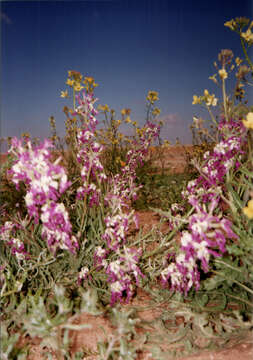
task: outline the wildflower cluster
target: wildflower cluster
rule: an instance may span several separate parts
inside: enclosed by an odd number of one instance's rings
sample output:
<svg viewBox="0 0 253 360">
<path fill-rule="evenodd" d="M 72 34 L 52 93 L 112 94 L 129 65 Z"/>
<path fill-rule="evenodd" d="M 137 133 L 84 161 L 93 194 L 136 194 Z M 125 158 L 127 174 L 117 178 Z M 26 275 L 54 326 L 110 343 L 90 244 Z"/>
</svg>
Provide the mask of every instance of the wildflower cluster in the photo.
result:
<svg viewBox="0 0 253 360">
<path fill-rule="evenodd" d="M 245 130 L 242 124 L 231 119 L 229 123 L 225 122 L 224 120 L 219 123 L 219 131 L 223 134 L 220 142 L 216 144 L 216 145 L 212 151 L 207 151 L 203 157 L 204 161 L 201 165 L 196 163 L 194 164 L 200 173 L 200 176 L 196 179 L 189 182 L 186 189 L 182 194 L 185 199 L 189 198 L 189 203 L 193 204 L 198 198 L 198 201 L 206 203 L 210 201 L 215 197 L 220 196 L 224 187 L 226 175 L 227 177 L 232 167 L 239 168 L 239 158 L 244 153 L 242 149 L 245 142 L 244 136 Z"/>
<path fill-rule="evenodd" d="M 59 157 L 53 164 L 50 160 L 51 156 L 50 148 L 52 148 L 52 143 L 48 140 L 33 148 L 29 140 L 25 147 L 20 139 L 12 138 L 12 148 L 8 151 L 17 157 L 17 159 L 9 172 L 12 177 L 12 181 L 18 190 L 20 182 L 24 183 L 27 189 L 25 200 L 29 215 L 34 218 L 35 224 L 42 220 L 42 237 L 47 240 L 47 244 L 51 251 L 55 253 L 57 248 L 66 249 L 74 253 L 78 245 L 76 238 L 72 234 L 72 228 L 67 211 L 63 203 L 57 203 L 58 199 L 70 185 L 65 171 L 63 167 L 59 165 L 60 159 Z"/>
<path fill-rule="evenodd" d="M 212 96 L 206 88 L 204 91 L 204 92 L 203 96 L 199 96 L 193 95 L 193 101 L 192 103 L 193 105 L 198 104 L 202 104 L 203 102 L 205 103 L 207 107 L 213 106 L 214 108 L 217 104 L 218 100 L 213 93 Z"/>
<path fill-rule="evenodd" d="M 100 195 L 101 191 L 99 183 L 107 178 L 102 165 L 100 161 L 100 157 L 104 147 L 96 141 L 95 136 L 97 121 L 95 116 L 97 113 L 93 105 L 97 99 L 93 99 L 92 95 L 88 94 L 86 95 L 84 91 L 82 95 L 77 96 L 77 100 L 79 104 L 74 113 L 79 115 L 81 119 L 81 127 L 77 134 L 77 160 L 81 167 L 81 176 L 83 183 L 77 190 L 77 196 L 79 199 L 83 199 L 85 195 L 89 196 L 89 206 L 98 205 L 100 200 Z"/>
<path fill-rule="evenodd" d="M 213 198 L 209 205 L 208 209 L 204 206 L 200 206 L 196 200 L 193 206 L 195 213 L 189 217 L 188 231 L 182 231 L 180 242 L 180 250 L 177 256 L 173 255 L 172 262 L 161 272 L 161 280 L 163 285 L 167 285 L 169 281 L 171 290 L 179 291 L 186 295 L 193 286 L 197 291 L 200 286 L 200 273 L 198 263 L 200 262 L 203 271 L 208 272 L 209 268 L 208 264 L 211 256 L 220 257 L 226 252 L 226 238 L 237 238 L 236 234 L 231 230 L 232 223 L 228 220 L 222 217 L 223 214 L 213 215 L 218 203 L 218 199 Z"/>
<path fill-rule="evenodd" d="M 168 220 L 168 224 L 171 231 L 172 230 L 176 227 L 179 226 L 183 214 L 185 210 L 184 206 L 178 203 L 173 203 L 171 206 L 171 213 L 169 217 L 165 216 L 167 222 Z"/>
<path fill-rule="evenodd" d="M 22 229 L 22 226 L 16 223 L 14 223 L 10 221 L 6 221 L 3 226 L 0 227 L 0 238 L 3 242 L 4 240 L 5 245 L 11 249 L 11 253 L 19 260 L 17 261 L 25 260 L 29 258 L 29 255 L 25 248 L 25 246 L 23 242 L 20 238 L 17 233 L 19 229 Z"/>
<path fill-rule="evenodd" d="M 96 116 L 97 112 L 93 105 L 96 100 L 91 94 L 87 94 L 84 92 L 76 97 L 78 105 L 72 115 L 79 115 L 81 122 L 81 126 L 77 133 L 77 159 L 80 166 L 82 184 L 77 191 L 77 197 L 82 200 L 85 196 L 89 196 L 89 206 L 99 206 L 102 202 L 106 211 L 104 219 L 105 229 L 102 235 L 103 245 L 96 248 L 94 255 L 94 264 L 96 269 L 103 269 L 108 276 L 111 292 L 111 304 L 118 300 L 127 302 L 133 293 L 133 277 L 138 284 L 138 276 L 143 276 L 137 265 L 140 255 L 140 251 L 125 246 L 127 233 L 130 225 L 133 221 L 137 224 L 137 220 L 133 211 L 129 211 L 129 206 L 132 200 L 136 199 L 139 187 L 135 184 L 136 176 L 136 168 L 143 163 L 145 154 L 147 154 L 150 144 L 158 135 L 159 131 L 159 127 L 150 122 L 145 125 L 145 130 L 133 149 L 129 150 L 126 155 L 126 163 L 122 164 L 120 173 L 107 177 L 100 159 L 104 147 L 96 141 L 96 129 L 97 123 Z M 92 274 L 87 266 L 83 266 L 80 271 L 78 277 L 78 282 L 91 278 Z M 112 256 L 117 259 L 112 262 L 108 261 Z M 107 188 L 106 193 L 102 195 L 101 190 Z M 108 111 L 105 107 L 103 111 Z"/>
<path fill-rule="evenodd" d="M 200 286 L 200 269 L 206 273 L 209 271 L 209 264 L 211 257 L 221 257 L 226 251 L 226 239 L 237 239 L 237 235 L 232 230 L 232 223 L 224 217 L 220 207 L 226 191 L 226 180 L 229 176 L 230 171 L 238 169 L 240 165 L 240 157 L 244 154 L 243 147 L 245 144 L 245 129 L 242 123 L 231 119 L 228 123 L 224 118 L 219 124 L 218 129 L 221 139 L 211 151 L 207 151 L 204 155 L 204 160 L 201 164 L 196 162 L 194 164 L 201 176 L 189 182 L 185 191 L 182 192 L 182 197 L 190 203 L 194 212 L 187 220 L 188 225 L 188 229 L 181 233 L 179 253 L 170 255 L 170 264 L 161 272 L 161 280 L 163 285 L 169 285 L 172 290 L 179 291 L 186 295 L 193 286 L 197 291 Z M 174 224 L 179 217 L 174 214 Z M 181 209 L 173 208 L 174 213 Z"/>
<path fill-rule="evenodd" d="M 111 210 L 111 214 L 105 219 L 106 229 L 103 238 L 106 241 L 108 248 L 116 252 L 118 259 L 113 264 L 116 266 L 107 265 L 106 272 L 109 276 L 109 281 L 111 285 L 111 291 L 112 295 L 111 304 L 118 300 L 122 301 L 125 294 L 127 302 L 132 295 L 133 290 L 130 278 L 131 273 L 134 275 L 136 283 L 138 284 L 138 276 L 143 276 L 137 265 L 138 260 L 140 256 L 140 251 L 125 247 L 126 237 L 131 221 L 135 222 L 138 227 L 138 220 L 134 214 L 134 211 L 129 212 L 128 209 L 132 199 L 135 200 L 137 196 L 138 187 L 135 182 L 136 178 L 136 169 L 142 162 L 152 141 L 158 136 L 159 128 L 151 123 L 146 124 L 146 131 L 138 144 L 134 148 L 129 150 L 127 154 L 126 164 L 121 168 L 121 173 L 114 176 L 111 180 L 111 190 L 104 199 Z M 123 244 L 124 256 L 121 255 Z"/>
<path fill-rule="evenodd" d="M 106 273 L 107 273 L 111 291 L 111 305 L 112 305 L 119 300 L 121 303 L 123 299 L 127 303 L 131 298 L 133 296 L 134 290 L 132 282 L 132 274 L 135 279 L 137 285 L 140 285 L 140 277 L 144 277 L 138 266 L 138 262 L 142 251 L 132 248 L 124 247 L 122 253 L 118 253 L 118 259 L 110 263 L 107 267 Z"/>
<path fill-rule="evenodd" d="M 92 196 L 97 198 L 100 203 L 103 199 L 97 196 L 105 179 L 107 182 L 107 191 L 104 195 L 104 204 L 108 214 L 104 217 L 105 229 L 102 236 L 103 246 L 98 246 L 95 251 L 94 256 L 94 264 L 97 269 L 103 269 L 108 276 L 111 293 L 111 302 L 112 306 L 116 301 L 128 301 L 133 294 L 133 279 L 138 286 L 140 278 L 144 276 L 137 265 L 141 254 L 140 250 L 126 247 L 126 238 L 131 223 L 134 222 L 138 228 L 138 220 L 133 211 L 129 211 L 129 206 L 133 200 L 137 199 L 137 193 L 140 188 L 136 183 L 136 169 L 143 164 L 145 157 L 152 142 L 159 136 L 160 130 L 160 126 L 148 120 L 143 128 L 137 134 L 139 136 L 131 141 L 132 147 L 126 152 L 125 161 L 121 161 L 121 166 L 117 174 L 111 173 L 107 180 L 99 159 L 101 154 L 102 148 L 96 141 L 95 136 L 96 127 L 95 112 L 91 105 L 93 99 L 83 93 L 83 100 L 78 99 L 80 106 L 75 111 L 87 121 L 82 121 L 82 129 L 78 136 L 78 148 L 80 149 L 77 156 L 79 162 L 84 160 L 81 174 L 84 181 L 84 185 L 78 189 L 78 195 L 89 192 L 92 185 Z M 108 125 L 112 132 L 112 137 L 109 144 L 118 145 L 111 140 L 117 140 L 118 136 L 117 129 L 121 122 L 114 123 L 114 109 L 109 109 L 108 105 L 100 105 L 99 108 L 105 114 L 106 120 L 109 113 L 112 119 Z M 90 270 L 84 265 L 79 274 L 78 281 L 89 279 L 91 275 Z M 130 109 L 123 109 L 121 112 L 123 120 L 129 123 L 133 123 L 130 118 Z M 94 182 L 88 185 L 86 177 L 89 176 L 99 180 L 100 188 L 97 188 Z M 148 95 L 152 105 L 158 98 L 158 93 L 154 92 Z M 110 263 L 109 258 L 115 259 Z M 84 107 L 82 103 L 86 104 Z"/>
</svg>

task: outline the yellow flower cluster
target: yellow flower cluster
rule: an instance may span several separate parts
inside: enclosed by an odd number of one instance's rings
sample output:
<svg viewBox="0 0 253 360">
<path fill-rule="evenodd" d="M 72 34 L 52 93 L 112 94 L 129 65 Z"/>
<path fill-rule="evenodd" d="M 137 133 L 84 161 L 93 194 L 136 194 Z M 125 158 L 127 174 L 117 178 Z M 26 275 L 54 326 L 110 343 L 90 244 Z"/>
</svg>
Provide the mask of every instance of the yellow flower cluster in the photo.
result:
<svg viewBox="0 0 253 360">
<path fill-rule="evenodd" d="M 208 90 L 205 89 L 204 91 L 204 95 L 199 97 L 195 95 L 193 95 L 193 101 L 192 103 L 193 105 L 198 104 L 202 104 L 203 100 L 205 102 L 207 106 L 216 106 L 217 104 L 218 99 L 217 98 L 216 99 L 214 94 L 209 94 Z"/>
<path fill-rule="evenodd" d="M 217 105 L 217 101 L 218 101 L 214 94 L 210 95 L 212 94 L 209 94 L 208 90 L 204 90 L 204 99 L 203 99 L 206 103 L 207 106 L 215 106 Z"/>
<path fill-rule="evenodd" d="M 74 71 L 68 71 L 68 77 L 66 83 L 68 86 L 73 87 L 74 90 L 76 91 L 80 91 L 84 88 L 81 84 L 82 78 L 83 77 L 80 72 Z"/>
<path fill-rule="evenodd" d="M 121 111 L 122 116 L 129 115 L 130 115 L 131 111 L 131 109 L 127 108 L 123 108 Z"/>
<path fill-rule="evenodd" d="M 25 139 L 30 139 L 31 137 L 30 133 L 29 132 L 25 132 L 21 134 L 21 137 Z"/>
<path fill-rule="evenodd" d="M 68 91 L 67 90 L 65 91 L 61 91 L 61 95 L 59 95 L 63 98 L 67 98 L 68 96 Z"/>
<path fill-rule="evenodd" d="M 243 123 L 245 127 L 249 129 L 253 129 L 253 112 L 249 112 L 246 117 L 246 120 L 243 120 Z"/>
<path fill-rule="evenodd" d="M 97 108 L 99 110 L 105 113 L 109 112 L 110 110 L 109 106 L 107 104 L 103 105 L 99 104 Z"/>
<path fill-rule="evenodd" d="M 83 75 L 79 72 L 71 70 L 72 71 L 68 71 L 68 77 L 66 81 L 66 85 L 70 86 L 76 92 L 78 92 L 85 88 L 86 88 L 87 92 L 93 92 L 94 88 L 98 86 L 98 84 L 96 84 L 93 77 L 85 77 L 83 81 L 83 84 L 86 86 L 81 85 L 83 77 Z M 65 91 L 61 91 L 61 95 L 59 95 L 63 98 L 65 98 L 69 97 L 68 91 L 67 90 Z"/>
<path fill-rule="evenodd" d="M 238 57 L 236 57 L 235 61 L 237 66 L 241 66 L 239 65 L 244 61 Z"/>
<path fill-rule="evenodd" d="M 245 41 L 249 43 L 253 43 L 253 34 L 251 30 L 253 26 L 253 22 L 252 20 L 246 32 L 242 32 L 241 34 L 242 38 L 244 38 Z"/>
<path fill-rule="evenodd" d="M 166 148 L 170 147 L 171 143 L 170 141 L 166 140 L 165 139 L 162 146 Z"/>
<path fill-rule="evenodd" d="M 251 30 L 253 26 L 253 22 L 252 20 L 248 28 L 245 32 L 241 32 L 243 27 L 248 25 L 249 23 L 249 19 L 242 17 L 240 18 L 233 19 L 229 21 L 228 21 L 223 25 L 227 27 L 228 27 L 233 31 L 238 31 L 240 32 L 240 36 L 248 43 L 252 43 L 253 45 L 253 34 Z"/>
<path fill-rule="evenodd" d="M 253 219 L 253 199 L 252 199 L 249 201 L 248 202 L 247 206 L 243 208 L 243 212 L 249 219 Z"/>
<path fill-rule="evenodd" d="M 216 78 L 217 74 L 215 74 L 209 77 L 210 81 L 211 79 L 216 85 L 218 82 Z"/>
<path fill-rule="evenodd" d="M 221 68 L 218 72 L 221 79 L 223 80 L 227 79 L 228 75 L 226 70 L 225 69 L 224 67 L 222 70 Z"/>
<path fill-rule="evenodd" d="M 236 23 L 234 19 L 233 19 L 229 21 L 228 21 L 223 25 L 227 27 L 228 27 L 232 30 L 235 30 L 236 26 Z"/>
<path fill-rule="evenodd" d="M 137 127 L 136 130 L 137 135 L 142 136 L 143 136 L 144 132 L 145 132 L 145 128 L 141 128 Z"/>
<path fill-rule="evenodd" d="M 233 31 L 241 31 L 241 30 L 243 27 L 248 25 L 249 21 L 249 19 L 245 17 L 236 17 L 235 19 L 231 19 L 231 20 L 224 23 L 224 26 L 228 27 Z M 253 26 L 253 23 L 251 23 L 250 28 Z"/>
<path fill-rule="evenodd" d="M 153 111 L 152 112 L 153 116 L 155 116 L 155 117 L 160 115 L 161 111 L 159 108 L 155 107 Z"/>
<path fill-rule="evenodd" d="M 199 97 L 195 95 L 193 95 L 193 101 L 192 104 L 194 105 L 203 103 L 202 102 L 201 97 Z"/>
<path fill-rule="evenodd" d="M 155 101 L 159 100 L 158 93 L 159 92 L 153 91 L 149 91 L 147 96 L 146 99 L 146 100 L 152 104 L 154 104 Z"/>
<path fill-rule="evenodd" d="M 223 25 L 227 27 L 228 27 L 232 30 L 235 30 L 237 26 L 237 24 L 235 20 L 233 19 L 229 21 L 228 21 Z"/>
<path fill-rule="evenodd" d="M 87 91 L 88 92 L 92 93 L 94 89 L 99 85 L 97 83 L 96 85 L 94 78 L 92 77 L 85 77 L 84 81 L 83 82 L 85 85 L 85 87 Z"/>
</svg>

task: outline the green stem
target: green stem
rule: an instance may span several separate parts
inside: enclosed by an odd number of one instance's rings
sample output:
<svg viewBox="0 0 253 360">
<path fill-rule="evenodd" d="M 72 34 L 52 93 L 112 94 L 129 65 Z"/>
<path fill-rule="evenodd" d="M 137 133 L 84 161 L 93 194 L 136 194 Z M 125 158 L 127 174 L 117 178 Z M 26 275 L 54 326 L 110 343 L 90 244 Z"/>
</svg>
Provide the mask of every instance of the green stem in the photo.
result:
<svg viewBox="0 0 253 360">
<path fill-rule="evenodd" d="M 225 87 L 225 79 L 222 79 L 222 86 L 223 100 L 224 110 L 226 121 L 228 122 L 227 104 L 226 90 Z"/>
<path fill-rule="evenodd" d="M 169 245 L 166 245 L 160 248 L 157 248 L 152 251 L 148 253 L 143 256 L 142 255 L 142 259 L 145 259 L 152 256 L 157 254 L 161 252 L 163 252 L 171 245 L 171 241 Z M 167 239 L 168 241 L 172 239 L 176 233 L 180 230 L 185 223 L 183 222 L 182 224 L 177 227 L 168 235 Z M 186 217 L 187 218 L 191 215 L 194 210 L 194 208 L 191 208 L 187 214 Z"/>
<path fill-rule="evenodd" d="M 20 292 L 16 289 L 12 290 L 11 290 L 3 294 L 1 294 L 0 298 L 11 295 L 12 294 Z"/>
<path fill-rule="evenodd" d="M 218 125 L 217 121 L 216 121 L 214 116 L 211 110 L 210 111 L 210 107 L 206 105 L 206 107 L 211 118 L 213 122 L 217 127 Z"/>
<path fill-rule="evenodd" d="M 146 124 L 149 120 L 150 114 L 150 112 L 152 105 L 153 104 L 150 103 L 149 102 L 147 111 Z"/>
<path fill-rule="evenodd" d="M 253 307 L 253 304 L 248 301 L 237 296 L 231 295 L 232 294 L 227 294 L 227 296 L 228 296 L 235 299 L 245 303 L 246 304 L 251 307 Z"/>
<path fill-rule="evenodd" d="M 231 269 L 239 272 L 243 272 L 237 268 L 234 267 L 229 264 L 227 264 L 227 263 L 220 260 L 217 260 L 216 258 L 215 262 L 221 264 L 222 264 L 228 267 L 228 268 L 232 268 Z"/>
<path fill-rule="evenodd" d="M 75 110 L 75 90 L 73 87 L 73 110 Z"/>
<path fill-rule="evenodd" d="M 247 52 L 244 41 L 241 35 L 240 34 L 240 39 L 243 51 L 247 61 L 253 71 L 253 64 L 250 59 L 247 53 Z"/>
</svg>

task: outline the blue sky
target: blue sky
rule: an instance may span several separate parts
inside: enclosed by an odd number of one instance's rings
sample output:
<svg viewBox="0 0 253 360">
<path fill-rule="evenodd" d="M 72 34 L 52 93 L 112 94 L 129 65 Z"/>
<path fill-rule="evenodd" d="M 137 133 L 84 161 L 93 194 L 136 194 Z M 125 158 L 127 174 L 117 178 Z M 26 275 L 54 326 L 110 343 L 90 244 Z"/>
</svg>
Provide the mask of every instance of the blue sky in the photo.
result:
<svg viewBox="0 0 253 360">
<path fill-rule="evenodd" d="M 107 104 L 118 112 L 124 107 L 132 108 L 132 119 L 143 122 L 145 117 L 145 97 L 149 89 L 159 91 L 160 100 L 157 105 L 162 109 L 161 117 L 165 122 L 163 137 L 174 142 L 177 136 L 184 143 L 191 143 L 191 134 L 188 128 L 192 121 L 192 116 L 202 114 L 200 108 L 192 105 L 192 94 L 201 94 L 206 88 L 220 96 L 220 90 L 207 78 L 215 72 L 213 63 L 221 49 L 230 48 L 236 56 L 242 56 L 239 37 L 224 26 L 224 22 L 238 16 L 253 17 L 252 1 L 248 0 L 234 1 L 216 0 L 212 1 L 128 0 L 86 0 L 81 1 L 4 1 L 0 2 L 1 26 L 1 137 L 18 136 L 23 132 L 28 131 L 34 136 L 46 137 L 50 135 L 48 117 L 55 116 L 58 133 L 63 136 L 65 116 L 62 111 L 63 105 L 71 105 L 64 99 L 60 98 L 60 91 L 68 88 L 65 84 L 68 70 L 76 70 L 87 76 L 93 76 L 99 85 L 95 94 L 101 104 Z"/>
</svg>

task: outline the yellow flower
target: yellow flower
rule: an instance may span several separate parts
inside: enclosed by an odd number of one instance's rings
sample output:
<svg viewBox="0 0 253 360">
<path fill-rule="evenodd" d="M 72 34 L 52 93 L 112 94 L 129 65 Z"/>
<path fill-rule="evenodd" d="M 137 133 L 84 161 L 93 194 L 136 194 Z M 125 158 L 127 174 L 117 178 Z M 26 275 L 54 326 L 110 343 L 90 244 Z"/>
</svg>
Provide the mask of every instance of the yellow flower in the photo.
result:
<svg viewBox="0 0 253 360">
<path fill-rule="evenodd" d="M 253 129 L 253 112 L 249 112 L 246 117 L 246 120 L 243 120 L 243 123 L 246 128 Z"/>
<path fill-rule="evenodd" d="M 131 109 L 129 108 L 125 108 L 121 110 L 121 112 L 122 116 L 129 115 L 130 115 L 131 111 Z"/>
<path fill-rule="evenodd" d="M 211 94 L 208 98 L 207 103 L 206 101 L 207 106 L 216 106 L 218 101 L 217 97 L 216 99 L 214 93 L 212 96 Z"/>
<path fill-rule="evenodd" d="M 253 219 L 253 199 L 249 200 L 251 201 L 248 201 L 247 207 L 245 207 L 243 208 L 243 212 L 249 219 Z"/>
<path fill-rule="evenodd" d="M 235 61 L 237 66 L 241 66 L 239 65 L 244 61 L 238 57 L 236 57 Z"/>
<path fill-rule="evenodd" d="M 161 110 L 160 109 L 156 107 L 155 109 L 154 107 L 154 111 L 153 109 L 152 113 L 154 116 L 159 116 L 161 112 Z"/>
<path fill-rule="evenodd" d="M 81 83 L 78 83 L 74 85 L 74 90 L 77 91 L 81 91 L 84 87 L 79 84 Z"/>
<path fill-rule="evenodd" d="M 66 82 L 66 84 L 72 87 L 74 84 L 74 80 L 72 80 L 68 78 Z"/>
<path fill-rule="evenodd" d="M 195 95 L 193 95 L 193 99 L 192 103 L 193 105 L 197 104 L 201 104 L 201 98 Z"/>
<path fill-rule="evenodd" d="M 117 124 L 120 125 L 121 124 L 121 120 L 117 120 Z"/>
<path fill-rule="evenodd" d="M 246 42 L 250 42 L 252 41 L 253 43 L 253 32 L 252 34 L 250 27 L 246 32 L 242 33 L 241 32 L 241 36 L 245 39 Z"/>
<path fill-rule="evenodd" d="M 147 101 L 149 101 L 152 105 L 155 101 L 159 100 L 158 93 L 159 92 L 153 91 L 149 91 L 148 94 L 147 98 L 146 96 Z"/>
<path fill-rule="evenodd" d="M 224 22 L 224 26 L 228 27 L 232 30 L 234 30 L 236 27 L 236 23 L 233 19 L 229 21 L 228 20 L 225 24 Z"/>
<path fill-rule="evenodd" d="M 124 139 L 124 134 L 122 133 L 120 133 L 119 132 L 118 137 L 120 141 Z"/>
<path fill-rule="evenodd" d="M 28 140 L 31 136 L 29 132 L 25 132 L 21 134 L 21 137 L 26 138 L 28 138 Z"/>
<path fill-rule="evenodd" d="M 98 105 L 97 109 L 102 111 L 105 112 L 109 112 L 110 110 L 108 105 L 107 104 L 103 105 L 99 104 L 101 105 Z"/>
<path fill-rule="evenodd" d="M 167 147 L 166 148 L 170 146 L 171 142 L 170 144 L 170 141 L 166 140 L 164 140 L 163 147 Z"/>
<path fill-rule="evenodd" d="M 217 98 L 216 99 L 214 93 L 213 95 L 209 94 L 208 90 L 206 88 L 204 91 L 204 97 L 201 98 L 205 101 L 205 102 L 207 106 L 216 106 L 217 104 L 218 99 Z"/>
<path fill-rule="evenodd" d="M 217 74 L 213 74 L 215 75 L 209 77 L 210 81 L 211 79 L 216 85 L 217 83 L 217 79 L 216 78 Z"/>
<path fill-rule="evenodd" d="M 131 120 L 129 116 L 127 116 L 125 120 L 126 123 L 131 123 Z"/>
<path fill-rule="evenodd" d="M 84 81 L 83 82 L 86 86 L 86 90 L 89 92 L 93 92 L 94 88 L 98 86 L 98 84 L 96 84 L 94 78 L 90 76 L 91 77 L 85 77 Z"/>
<path fill-rule="evenodd" d="M 228 75 L 226 70 L 223 68 L 222 70 L 221 68 L 218 72 L 221 79 L 223 80 L 227 79 Z"/>
<path fill-rule="evenodd" d="M 94 82 L 94 78 L 92 77 L 85 77 L 84 83 L 88 83 L 92 84 Z"/>
<path fill-rule="evenodd" d="M 106 104 L 104 106 L 104 110 L 105 112 L 109 112 L 110 110 L 109 106 Z"/>
<path fill-rule="evenodd" d="M 198 118 L 195 116 L 193 116 L 193 126 L 198 129 L 202 128 L 203 124 L 203 120 L 202 118 Z"/>
<path fill-rule="evenodd" d="M 67 90 L 65 91 L 61 91 L 61 93 L 60 97 L 65 98 L 69 97 L 68 96 L 68 91 Z"/>
</svg>

